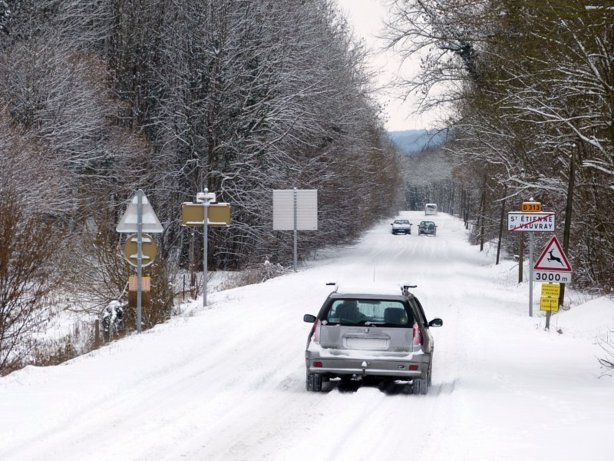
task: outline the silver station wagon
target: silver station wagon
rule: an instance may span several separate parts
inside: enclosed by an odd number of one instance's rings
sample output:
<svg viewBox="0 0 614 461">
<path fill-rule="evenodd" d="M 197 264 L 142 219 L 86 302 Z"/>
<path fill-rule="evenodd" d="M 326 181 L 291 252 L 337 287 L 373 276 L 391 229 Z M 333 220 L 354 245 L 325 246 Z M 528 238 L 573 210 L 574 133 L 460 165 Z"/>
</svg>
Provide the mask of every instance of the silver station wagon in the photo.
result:
<svg viewBox="0 0 614 461">
<path fill-rule="evenodd" d="M 439 317 L 428 321 L 420 302 L 409 290 L 413 286 L 403 285 L 396 289 L 372 289 L 344 290 L 338 287 L 327 297 L 317 316 L 305 313 L 303 321 L 314 324 L 308 336 L 306 351 L 306 386 L 309 391 L 321 392 L 324 384 L 332 379 L 344 381 L 359 381 L 365 378 L 376 378 L 382 381 L 408 381 L 414 394 L 427 394 L 431 381 L 434 340 L 429 328 L 444 325 Z"/>
</svg>

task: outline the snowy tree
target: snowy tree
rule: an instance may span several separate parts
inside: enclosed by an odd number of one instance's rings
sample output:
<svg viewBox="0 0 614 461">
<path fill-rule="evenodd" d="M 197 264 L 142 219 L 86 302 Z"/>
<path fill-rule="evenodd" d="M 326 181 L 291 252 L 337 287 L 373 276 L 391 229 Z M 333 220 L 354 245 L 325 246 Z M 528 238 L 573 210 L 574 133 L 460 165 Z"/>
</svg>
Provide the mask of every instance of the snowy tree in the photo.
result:
<svg viewBox="0 0 614 461">
<path fill-rule="evenodd" d="M 428 98 L 434 83 L 447 85 L 442 95 L 429 99 L 425 105 L 451 102 L 456 142 L 454 146 L 455 155 L 468 172 L 487 165 L 487 181 L 477 181 L 481 196 L 491 189 L 490 201 L 501 202 L 508 198 L 517 203 L 530 197 L 540 200 L 565 223 L 565 240 L 579 273 L 575 279 L 577 284 L 610 286 L 612 281 L 606 260 L 614 253 L 614 249 L 606 240 L 614 231 L 610 218 L 599 210 L 601 204 L 612 200 L 612 56 L 611 10 L 606 2 L 563 1 L 555 0 L 540 2 L 497 2 L 453 0 L 442 2 L 398 0 L 391 25 L 391 40 L 409 54 L 421 51 L 425 54 L 421 75 L 407 84 L 409 89 L 424 91 Z M 592 211 L 579 219 L 573 213 L 574 207 Z M 594 253 L 596 246 L 602 249 L 605 260 Z"/>
</svg>

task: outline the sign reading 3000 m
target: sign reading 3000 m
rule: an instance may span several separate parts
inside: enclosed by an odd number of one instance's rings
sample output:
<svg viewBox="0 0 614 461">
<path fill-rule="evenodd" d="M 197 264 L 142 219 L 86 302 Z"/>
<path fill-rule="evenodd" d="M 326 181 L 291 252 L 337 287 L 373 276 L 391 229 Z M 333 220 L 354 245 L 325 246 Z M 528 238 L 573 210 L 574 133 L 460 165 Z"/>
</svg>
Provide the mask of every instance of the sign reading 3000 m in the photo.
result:
<svg viewBox="0 0 614 461">
<path fill-rule="evenodd" d="M 555 229 L 555 216 L 553 212 L 531 212 L 527 213 L 519 212 L 508 212 L 508 230 L 512 231 L 535 232 L 553 232 Z"/>
</svg>

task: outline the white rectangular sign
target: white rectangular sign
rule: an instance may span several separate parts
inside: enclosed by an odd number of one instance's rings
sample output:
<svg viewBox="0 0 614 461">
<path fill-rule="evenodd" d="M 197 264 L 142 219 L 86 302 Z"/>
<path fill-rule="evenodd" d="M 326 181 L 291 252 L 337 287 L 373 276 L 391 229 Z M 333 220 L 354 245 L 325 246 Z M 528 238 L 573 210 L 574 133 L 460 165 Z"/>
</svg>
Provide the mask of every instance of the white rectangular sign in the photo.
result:
<svg viewBox="0 0 614 461">
<path fill-rule="evenodd" d="M 538 270 L 533 270 L 533 281 L 539 282 L 550 283 L 571 283 L 572 272 L 561 272 Z"/>
<path fill-rule="evenodd" d="M 296 230 L 317 230 L 317 190 L 273 190 L 273 230 L 295 230 L 295 205 L 296 207 Z"/>
<path fill-rule="evenodd" d="M 555 231 L 555 216 L 553 212 L 508 212 L 508 230 L 513 231 L 536 232 L 551 232 Z"/>
</svg>

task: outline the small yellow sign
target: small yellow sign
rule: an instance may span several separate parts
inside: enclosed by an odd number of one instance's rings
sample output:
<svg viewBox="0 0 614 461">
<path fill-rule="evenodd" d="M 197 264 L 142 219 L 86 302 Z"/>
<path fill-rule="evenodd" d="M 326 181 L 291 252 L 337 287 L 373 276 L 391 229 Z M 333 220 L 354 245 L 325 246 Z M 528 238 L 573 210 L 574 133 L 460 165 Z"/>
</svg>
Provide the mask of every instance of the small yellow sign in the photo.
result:
<svg viewBox="0 0 614 461">
<path fill-rule="evenodd" d="M 227 202 L 208 205 L 208 226 L 219 227 L 224 227 L 230 225 L 231 219 L 231 207 Z M 182 225 L 187 226 L 204 226 L 204 205 L 199 203 L 184 202 L 182 205 Z"/>
<path fill-rule="evenodd" d="M 542 206 L 541 202 L 522 202 L 522 205 L 521 210 L 523 211 L 536 212 L 542 211 Z"/>
<path fill-rule="evenodd" d="M 521 211 L 526 212 L 541 212 L 542 210 L 542 206 L 541 202 L 523 202 L 521 207 Z"/>
<path fill-rule="evenodd" d="M 540 310 L 554 312 L 558 312 L 559 306 L 560 284 L 556 284 L 542 284 L 540 303 Z"/>
</svg>

